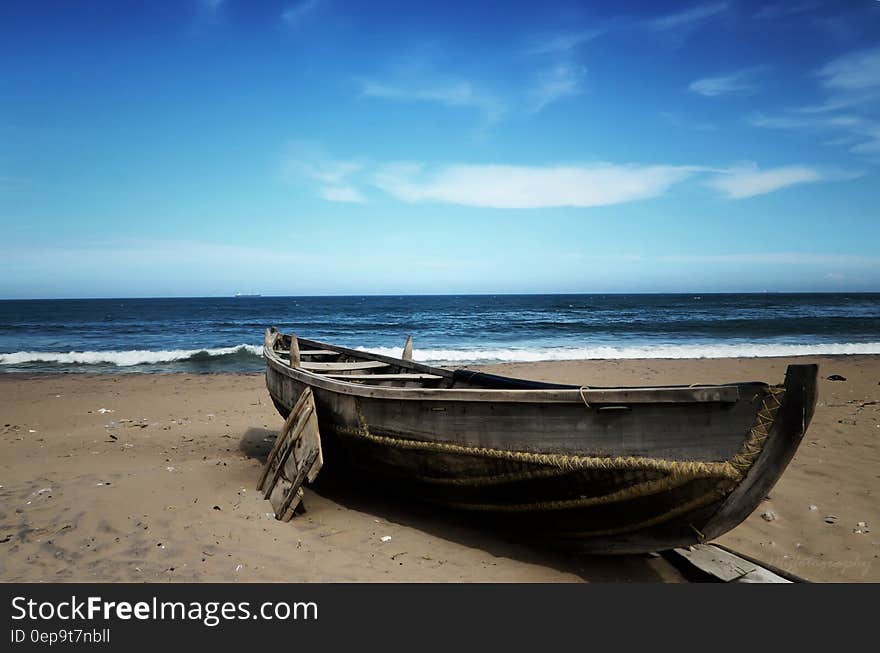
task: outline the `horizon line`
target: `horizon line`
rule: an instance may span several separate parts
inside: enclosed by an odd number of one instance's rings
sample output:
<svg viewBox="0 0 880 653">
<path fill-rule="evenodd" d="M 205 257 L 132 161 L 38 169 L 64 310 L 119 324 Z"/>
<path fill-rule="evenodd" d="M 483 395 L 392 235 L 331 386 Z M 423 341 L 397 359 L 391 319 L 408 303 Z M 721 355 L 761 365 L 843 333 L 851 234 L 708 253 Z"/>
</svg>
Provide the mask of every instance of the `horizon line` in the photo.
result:
<svg viewBox="0 0 880 653">
<path fill-rule="evenodd" d="M 27 301 L 81 301 L 104 300 L 153 300 L 176 299 L 234 299 L 347 298 L 381 297 L 449 297 L 534 296 L 586 296 L 609 295 L 625 296 L 630 295 L 779 295 L 797 295 L 801 294 L 824 295 L 865 295 L 880 294 L 880 290 L 773 290 L 751 291 L 695 291 L 654 291 L 564 292 L 560 291 L 542 292 L 472 292 L 450 293 L 387 293 L 383 292 L 369 293 L 335 293 L 292 295 L 266 295 L 257 293 L 242 295 L 182 295 L 164 296 L 160 295 L 144 296 L 92 296 L 70 297 L 0 297 L 0 302 Z"/>
</svg>

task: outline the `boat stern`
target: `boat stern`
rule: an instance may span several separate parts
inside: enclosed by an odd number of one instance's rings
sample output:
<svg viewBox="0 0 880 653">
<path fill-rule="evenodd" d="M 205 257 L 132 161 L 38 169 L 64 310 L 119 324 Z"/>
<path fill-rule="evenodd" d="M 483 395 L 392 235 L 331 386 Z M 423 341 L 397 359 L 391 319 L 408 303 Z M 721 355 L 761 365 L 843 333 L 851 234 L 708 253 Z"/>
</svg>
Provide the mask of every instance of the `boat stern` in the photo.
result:
<svg viewBox="0 0 880 653">
<path fill-rule="evenodd" d="M 817 401 L 818 364 L 796 364 L 788 366 L 783 386 L 784 390 L 779 408 L 762 449 L 749 468 L 739 486 L 729 494 L 717 511 L 709 519 L 701 530 L 702 537 L 708 540 L 715 538 L 731 530 L 747 518 L 756 508 L 779 479 L 796 452 L 812 419 Z"/>
</svg>

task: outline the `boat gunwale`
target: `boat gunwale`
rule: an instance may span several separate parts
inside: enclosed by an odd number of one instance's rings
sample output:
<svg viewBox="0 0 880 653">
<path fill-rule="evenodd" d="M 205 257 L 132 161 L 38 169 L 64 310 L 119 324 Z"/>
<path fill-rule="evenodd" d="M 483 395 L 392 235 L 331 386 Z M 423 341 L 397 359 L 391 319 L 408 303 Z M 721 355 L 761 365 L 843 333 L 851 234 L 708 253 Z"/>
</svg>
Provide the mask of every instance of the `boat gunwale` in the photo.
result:
<svg viewBox="0 0 880 653">
<path fill-rule="evenodd" d="M 769 386 L 763 382 L 748 382 L 720 385 L 616 387 L 572 386 L 568 388 L 522 389 L 393 387 L 364 383 L 353 383 L 290 365 L 279 357 L 279 351 L 265 343 L 263 353 L 269 367 L 277 372 L 309 385 L 340 394 L 376 399 L 517 403 L 546 403 L 617 404 L 680 404 L 703 403 L 733 404 L 743 399 L 741 389 L 746 386 L 758 391 Z M 393 365 L 453 379 L 455 372 L 415 362 L 298 337 L 299 344 L 334 351 L 357 358 L 379 361 Z"/>
</svg>

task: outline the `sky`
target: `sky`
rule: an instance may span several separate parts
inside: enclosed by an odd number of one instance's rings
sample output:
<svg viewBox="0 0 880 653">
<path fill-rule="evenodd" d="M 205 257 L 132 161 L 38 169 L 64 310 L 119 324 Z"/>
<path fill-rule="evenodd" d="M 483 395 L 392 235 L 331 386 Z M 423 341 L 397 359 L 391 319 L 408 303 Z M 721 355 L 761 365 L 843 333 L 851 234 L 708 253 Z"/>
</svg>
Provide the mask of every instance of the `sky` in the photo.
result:
<svg viewBox="0 0 880 653">
<path fill-rule="evenodd" d="M 0 298 L 359 294 L 415 293 L 880 291 L 880 2 L 872 0 L 621 2 L 391 2 L 196 0 L 173 2 L 5 2 L 0 10 Z"/>
</svg>

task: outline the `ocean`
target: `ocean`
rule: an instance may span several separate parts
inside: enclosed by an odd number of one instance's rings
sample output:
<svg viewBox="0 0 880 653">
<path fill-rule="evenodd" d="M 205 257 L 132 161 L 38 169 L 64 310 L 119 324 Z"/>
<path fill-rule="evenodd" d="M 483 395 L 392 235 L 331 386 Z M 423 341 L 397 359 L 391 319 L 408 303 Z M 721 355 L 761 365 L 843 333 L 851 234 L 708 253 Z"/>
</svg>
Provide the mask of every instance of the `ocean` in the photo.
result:
<svg viewBox="0 0 880 653">
<path fill-rule="evenodd" d="M 263 369 L 260 351 L 265 328 L 273 325 L 304 337 L 392 355 L 399 355 L 407 334 L 413 334 L 415 360 L 447 365 L 494 362 L 610 358 L 700 358 L 826 354 L 880 354 L 880 294 L 769 294 L 523 295 L 169 298 L 164 299 L 0 300 L 0 373 L 7 372 L 255 372 Z"/>
</svg>

